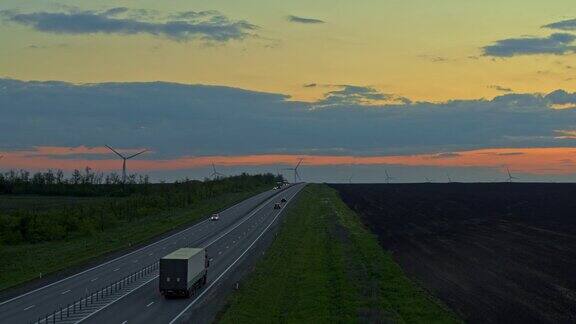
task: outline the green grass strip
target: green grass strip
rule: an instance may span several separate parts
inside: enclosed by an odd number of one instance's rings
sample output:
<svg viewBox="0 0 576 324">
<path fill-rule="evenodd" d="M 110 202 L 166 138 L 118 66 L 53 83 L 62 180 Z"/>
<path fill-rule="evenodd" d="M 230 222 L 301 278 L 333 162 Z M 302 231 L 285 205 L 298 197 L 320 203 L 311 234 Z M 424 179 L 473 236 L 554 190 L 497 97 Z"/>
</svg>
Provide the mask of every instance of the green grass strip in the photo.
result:
<svg viewBox="0 0 576 324">
<path fill-rule="evenodd" d="M 219 320 L 223 323 L 380 323 L 384 322 L 401 323 L 461 323 L 459 319 L 450 311 L 422 289 L 407 278 L 388 252 L 381 248 L 375 236 L 360 223 L 358 216 L 341 201 L 336 191 L 324 185 L 307 185 L 293 207 L 289 207 L 280 232 L 264 258 L 258 264 L 241 289 L 230 297 L 229 304 Z"/>
</svg>

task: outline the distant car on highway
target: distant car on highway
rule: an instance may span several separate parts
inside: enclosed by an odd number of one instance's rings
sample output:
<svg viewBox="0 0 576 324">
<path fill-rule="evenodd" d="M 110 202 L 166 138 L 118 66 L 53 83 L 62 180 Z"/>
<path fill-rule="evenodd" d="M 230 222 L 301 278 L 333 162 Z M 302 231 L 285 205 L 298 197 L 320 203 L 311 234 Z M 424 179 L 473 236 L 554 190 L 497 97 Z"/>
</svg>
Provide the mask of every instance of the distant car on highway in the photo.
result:
<svg viewBox="0 0 576 324">
<path fill-rule="evenodd" d="M 275 203 L 274 208 L 275 209 L 281 209 L 282 207 L 280 203 Z"/>
<path fill-rule="evenodd" d="M 287 201 L 287 199 L 283 197 L 281 200 L 282 203 L 286 203 Z"/>
<path fill-rule="evenodd" d="M 219 215 L 220 214 L 217 213 L 213 214 L 210 218 L 211 221 L 218 221 L 219 219 Z"/>
</svg>

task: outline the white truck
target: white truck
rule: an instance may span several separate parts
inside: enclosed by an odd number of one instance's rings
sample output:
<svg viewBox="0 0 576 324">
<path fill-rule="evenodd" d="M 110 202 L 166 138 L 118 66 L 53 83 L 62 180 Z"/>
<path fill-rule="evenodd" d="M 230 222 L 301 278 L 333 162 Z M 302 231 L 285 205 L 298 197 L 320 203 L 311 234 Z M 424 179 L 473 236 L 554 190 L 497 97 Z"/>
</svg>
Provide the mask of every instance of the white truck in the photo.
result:
<svg viewBox="0 0 576 324">
<path fill-rule="evenodd" d="M 189 298 L 198 289 L 206 284 L 207 276 L 207 270 L 209 266 L 209 260 L 205 249 L 201 248 L 181 248 L 171 253 L 160 259 L 159 289 L 161 294 L 167 297 L 184 297 Z"/>
</svg>

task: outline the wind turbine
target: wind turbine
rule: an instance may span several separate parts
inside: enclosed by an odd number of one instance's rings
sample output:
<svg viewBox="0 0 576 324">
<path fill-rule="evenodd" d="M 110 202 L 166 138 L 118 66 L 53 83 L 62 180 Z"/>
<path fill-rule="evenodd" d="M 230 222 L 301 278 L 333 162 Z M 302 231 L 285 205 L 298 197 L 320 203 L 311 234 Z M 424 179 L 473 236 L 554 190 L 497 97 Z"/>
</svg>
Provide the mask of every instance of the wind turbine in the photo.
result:
<svg viewBox="0 0 576 324">
<path fill-rule="evenodd" d="M 131 159 L 135 157 L 148 151 L 147 149 L 144 150 L 135 154 L 129 156 L 125 156 L 120 153 L 111 147 L 107 145 L 105 145 L 106 147 L 112 151 L 117 155 L 123 160 L 122 175 L 122 183 L 124 184 L 126 181 L 126 171 L 127 167 L 126 166 L 127 160 Z"/>
<path fill-rule="evenodd" d="M 432 181 L 430 178 L 426 177 L 425 176 L 426 183 L 431 183 Z"/>
<path fill-rule="evenodd" d="M 448 173 L 446 173 L 447 179 L 448 179 L 448 183 L 452 183 L 453 182 L 451 176 L 450 178 L 450 174 Z"/>
<path fill-rule="evenodd" d="M 394 180 L 394 178 L 390 176 L 390 175 L 386 169 L 385 172 L 385 179 L 386 183 L 388 183 L 389 184 L 391 180 Z"/>
<path fill-rule="evenodd" d="M 221 173 L 217 171 L 214 163 L 212 163 L 213 172 L 211 172 L 213 173 L 209 176 L 215 179 L 222 177 L 224 177 L 224 174 Z"/>
<path fill-rule="evenodd" d="M 348 183 L 351 184 L 352 182 L 353 176 L 350 176 L 348 179 Z"/>
<path fill-rule="evenodd" d="M 298 172 L 298 169 L 301 164 L 303 160 L 303 158 L 300 158 L 298 163 L 297 164 L 294 168 L 287 168 L 283 170 L 290 170 L 294 172 L 294 183 L 296 183 L 298 179 L 302 179 L 301 178 Z"/>
<path fill-rule="evenodd" d="M 507 181 L 508 183 L 512 183 L 513 181 L 514 180 L 519 178 L 512 176 L 512 173 L 511 175 L 510 171 L 508 167 L 507 168 L 506 167 L 508 176 Z"/>
</svg>

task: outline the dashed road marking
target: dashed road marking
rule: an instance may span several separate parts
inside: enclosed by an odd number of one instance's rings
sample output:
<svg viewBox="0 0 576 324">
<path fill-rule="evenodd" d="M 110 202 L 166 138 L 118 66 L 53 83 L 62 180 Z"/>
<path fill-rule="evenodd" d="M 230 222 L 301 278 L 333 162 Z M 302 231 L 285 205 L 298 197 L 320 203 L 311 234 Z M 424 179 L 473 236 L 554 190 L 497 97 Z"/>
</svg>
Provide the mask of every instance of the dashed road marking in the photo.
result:
<svg viewBox="0 0 576 324">
<path fill-rule="evenodd" d="M 91 280 L 89 281 L 93 282 L 97 280 L 99 278 L 97 277 L 95 278 L 94 278 Z"/>
<path fill-rule="evenodd" d="M 127 322 L 128 321 L 124 321 L 120 324 L 126 324 Z"/>
<path fill-rule="evenodd" d="M 70 289 L 65 291 L 64 291 L 61 293 L 62 295 L 67 293 L 71 291 Z"/>
<path fill-rule="evenodd" d="M 221 253 L 222 255 L 222 251 L 218 251 L 219 256 Z"/>
<path fill-rule="evenodd" d="M 149 307 L 154 304 L 154 302 L 150 302 L 147 306 L 146 304 L 146 307 Z"/>
<path fill-rule="evenodd" d="M 29 306 L 25 308 L 24 307 L 24 311 L 28 310 L 36 306 L 34 305 L 30 305 L 32 306 Z"/>
<path fill-rule="evenodd" d="M 117 268 L 113 270 L 115 272 L 121 269 L 119 268 Z"/>
</svg>

